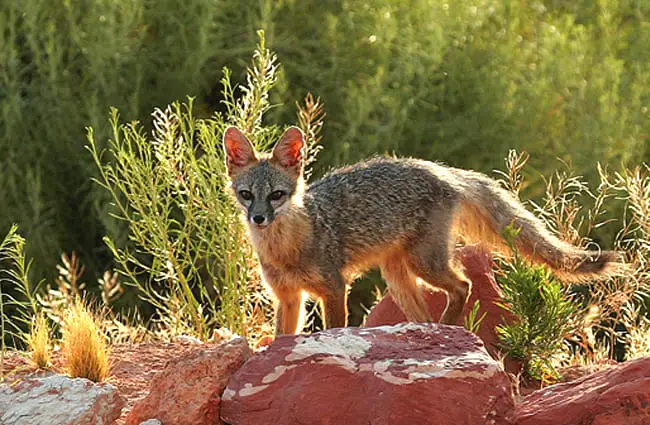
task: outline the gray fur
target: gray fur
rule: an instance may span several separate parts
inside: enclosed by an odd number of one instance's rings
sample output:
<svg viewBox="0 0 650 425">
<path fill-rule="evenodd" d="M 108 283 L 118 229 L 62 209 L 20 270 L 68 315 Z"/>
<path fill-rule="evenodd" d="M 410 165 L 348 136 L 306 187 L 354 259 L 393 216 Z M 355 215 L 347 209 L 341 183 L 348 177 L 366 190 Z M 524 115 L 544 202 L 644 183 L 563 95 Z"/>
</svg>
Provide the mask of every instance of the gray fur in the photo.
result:
<svg viewBox="0 0 650 425">
<path fill-rule="evenodd" d="M 301 300 L 300 292 L 305 291 L 321 299 L 324 307 L 326 326 L 346 326 L 346 287 L 356 275 L 371 267 L 380 267 L 392 294 L 410 321 L 432 321 L 416 280 L 443 289 L 448 293 L 448 305 L 440 322 L 457 324 L 472 285 L 454 263 L 453 249 L 458 231 L 465 231 L 469 240 L 486 243 L 503 251 L 500 235 L 506 225 L 512 224 L 522 228 L 517 244 L 532 261 L 540 261 L 569 276 L 587 274 L 591 276 L 604 275 L 604 265 L 615 258 L 608 254 L 603 257 L 576 248 L 557 239 L 509 193 L 485 175 L 416 159 L 375 158 L 333 171 L 304 190 L 300 171 L 284 170 L 271 157 L 242 170 L 231 170 L 233 192 L 244 189 L 252 192 L 255 198 L 251 203 L 237 197 L 247 214 L 252 240 L 257 250 L 265 279 L 278 298 L 278 333 L 298 331 Z M 275 190 L 287 191 L 288 196 L 279 203 L 270 202 L 267 197 Z M 257 227 L 249 219 L 257 214 L 263 214 L 268 221 L 263 228 Z"/>
</svg>

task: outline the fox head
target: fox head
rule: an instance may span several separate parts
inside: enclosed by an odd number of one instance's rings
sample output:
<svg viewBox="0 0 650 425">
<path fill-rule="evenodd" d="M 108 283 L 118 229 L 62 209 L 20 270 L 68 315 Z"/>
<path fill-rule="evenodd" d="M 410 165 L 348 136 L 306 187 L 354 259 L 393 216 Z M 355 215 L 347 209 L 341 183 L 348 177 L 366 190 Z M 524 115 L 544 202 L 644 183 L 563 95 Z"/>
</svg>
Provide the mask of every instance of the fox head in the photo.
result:
<svg viewBox="0 0 650 425">
<path fill-rule="evenodd" d="M 224 133 L 223 140 L 227 170 L 231 183 L 231 188 L 239 204 L 246 215 L 249 226 L 256 229 L 263 229 L 271 225 L 276 218 L 286 213 L 294 203 L 300 201 L 303 188 L 303 164 L 302 150 L 304 143 L 303 134 L 297 127 L 289 127 L 276 144 L 270 155 L 258 154 L 253 146 L 240 130 L 234 127 L 228 127 Z"/>
</svg>

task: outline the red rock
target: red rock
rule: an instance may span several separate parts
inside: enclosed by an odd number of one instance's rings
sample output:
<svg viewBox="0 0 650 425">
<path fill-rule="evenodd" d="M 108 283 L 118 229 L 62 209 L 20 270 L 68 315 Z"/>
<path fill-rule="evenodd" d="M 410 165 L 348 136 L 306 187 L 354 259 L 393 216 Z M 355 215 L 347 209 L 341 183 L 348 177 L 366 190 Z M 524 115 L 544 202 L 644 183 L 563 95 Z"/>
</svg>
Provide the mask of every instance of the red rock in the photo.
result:
<svg viewBox="0 0 650 425">
<path fill-rule="evenodd" d="M 465 307 L 463 317 L 458 321 L 457 325 L 463 325 L 465 317 L 469 315 L 476 301 L 480 301 L 479 317 L 486 313 L 477 333 L 484 343 L 488 352 L 496 359 L 503 357 L 499 350 L 497 333 L 495 329 L 499 324 L 512 321 L 514 317 L 511 313 L 505 310 L 498 305 L 502 300 L 502 294 L 496 282 L 493 271 L 493 263 L 489 253 L 477 246 L 467 246 L 457 250 L 458 257 L 465 270 L 465 274 L 472 282 L 472 291 L 468 302 Z M 371 327 L 405 322 L 406 318 L 391 296 L 387 294 L 371 311 L 367 318 L 366 325 Z M 424 291 L 424 295 L 433 319 L 438 320 L 445 308 L 447 302 L 446 293 L 439 291 Z M 518 373 L 521 368 L 521 363 L 515 359 L 505 358 L 505 370 L 511 373 Z"/>
<path fill-rule="evenodd" d="M 126 425 L 137 425 L 149 419 L 158 419 L 162 424 L 185 425 L 205 425 L 220 424 L 220 396 L 232 373 L 240 367 L 250 356 L 250 350 L 245 339 L 237 338 L 228 343 L 208 346 L 203 350 L 190 353 L 170 360 L 163 371 L 152 380 L 150 392 L 145 399 L 137 403 L 127 417 Z"/>
<path fill-rule="evenodd" d="M 520 425 L 650 425 L 650 357 L 627 362 L 613 368 L 592 374 L 572 382 L 554 385 L 537 391 L 524 398 L 515 411 L 513 422 Z"/>
<path fill-rule="evenodd" d="M 509 424 L 505 417 L 513 407 L 509 380 L 496 361 L 490 357 L 477 337 L 460 327 L 435 324 L 404 323 L 399 325 L 374 328 L 351 328 L 333 329 L 308 335 L 278 337 L 265 351 L 255 355 L 232 376 L 222 397 L 222 419 L 232 425 L 304 424 L 317 425 L 375 425 L 416 424 L 420 425 Z"/>
<path fill-rule="evenodd" d="M 47 424 L 70 425 L 104 425 L 111 424 L 119 417 L 125 402 L 113 385 L 103 383 L 97 384 L 82 378 L 71 378 L 64 376 L 53 375 L 45 377 L 27 378 L 16 383 L 0 385 L 0 425 L 34 425 Z"/>
</svg>

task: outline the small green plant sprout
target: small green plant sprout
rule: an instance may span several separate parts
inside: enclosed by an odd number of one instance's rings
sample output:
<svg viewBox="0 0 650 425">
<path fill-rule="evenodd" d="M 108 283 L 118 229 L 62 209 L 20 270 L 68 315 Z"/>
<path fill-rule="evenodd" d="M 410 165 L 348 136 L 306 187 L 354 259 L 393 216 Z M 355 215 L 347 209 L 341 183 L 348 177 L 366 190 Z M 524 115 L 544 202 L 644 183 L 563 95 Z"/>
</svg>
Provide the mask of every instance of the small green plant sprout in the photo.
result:
<svg viewBox="0 0 650 425">
<path fill-rule="evenodd" d="M 534 379 L 545 380 L 549 377 L 557 378 L 557 372 L 551 360 L 562 350 L 565 335 L 572 331 L 571 319 L 575 311 L 571 299 L 567 297 L 567 292 L 546 267 L 530 265 L 523 260 L 512 242 L 519 231 L 510 226 L 505 235 L 512 251 L 512 259 L 503 262 L 497 280 L 503 292 L 503 301 L 501 307 L 513 313 L 517 319 L 512 323 L 499 325 L 496 329 L 503 348 L 508 355 L 523 360 L 526 371 Z"/>
<path fill-rule="evenodd" d="M 18 232 L 18 227 L 14 224 L 0 243 L 0 378 L 2 377 L 4 366 L 4 360 L 7 349 L 7 342 L 11 341 L 13 347 L 27 346 L 29 339 L 29 329 L 33 319 L 39 312 L 37 302 L 34 295 L 38 286 L 34 287 L 28 277 L 31 264 L 26 261 L 24 250 L 25 240 Z"/>
<path fill-rule="evenodd" d="M 66 369 L 71 377 L 80 377 L 88 379 L 94 382 L 100 382 L 106 379 L 110 371 L 109 356 L 109 349 L 102 324 L 102 319 L 94 315 L 90 308 L 78 297 L 69 307 L 64 318 L 62 326 L 62 338 L 61 343 Z"/>
<path fill-rule="evenodd" d="M 485 318 L 488 312 L 483 312 L 479 317 L 480 307 L 480 300 L 476 300 L 473 305 L 469 313 L 464 319 L 464 327 L 469 331 L 476 334 L 479 330 L 482 322 Z"/>
</svg>

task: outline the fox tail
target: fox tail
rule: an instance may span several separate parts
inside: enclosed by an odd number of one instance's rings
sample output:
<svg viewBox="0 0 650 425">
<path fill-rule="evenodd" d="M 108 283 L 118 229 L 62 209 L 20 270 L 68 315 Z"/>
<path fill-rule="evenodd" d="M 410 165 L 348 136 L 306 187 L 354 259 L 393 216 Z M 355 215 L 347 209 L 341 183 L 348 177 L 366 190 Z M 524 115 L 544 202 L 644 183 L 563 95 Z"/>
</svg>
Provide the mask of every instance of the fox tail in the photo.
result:
<svg viewBox="0 0 650 425">
<path fill-rule="evenodd" d="M 510 249 L 503 236 L 507 226 L 511 226 L 519 231 L 513 242 L 516 249 L 534 263 L 541 263 L 549 266 L 558 277 L 569 282 L 576 282 L 597 279 L 604 279 L 622 273 L 626 267 L 621 253 L 612 251 L 583 250 L 559 239 L 548 230 L 543 222 L 526 209 L 510 192 L 500 187 L 496 182 L 481 174 L 464 170 L 457 170 L 462 199 L 456 221 L 459 234 L 469 242 L 487 243 L 490 247 L 505 254 L 509 254 Z"/>
</svg>

